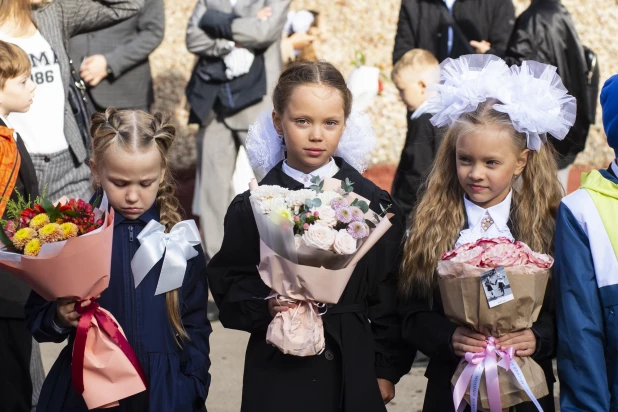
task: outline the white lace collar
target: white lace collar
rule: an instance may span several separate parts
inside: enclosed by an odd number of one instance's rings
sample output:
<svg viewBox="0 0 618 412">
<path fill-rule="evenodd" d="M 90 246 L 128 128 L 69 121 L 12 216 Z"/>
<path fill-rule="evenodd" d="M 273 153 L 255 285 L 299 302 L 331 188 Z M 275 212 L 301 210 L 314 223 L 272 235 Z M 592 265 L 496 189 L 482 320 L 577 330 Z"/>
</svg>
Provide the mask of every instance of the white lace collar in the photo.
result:
<svg viewBox="0 0 618 412">
<path fill-rule="evenodd" d="M 321 180 L 328 177 L 332 177 L 340 170 L 333 158 L 331 158 L 330 162 L 309 174 L 306 174 L 302 172 L 290 167 L 287 163 L 287 161 L 284 161 L 282 167 L 284 173 L 301 183 L 307 188 L 312 185 L 311 179 L 316 176 L 319 176 Z"/>
<path fill-rule="evenodd" d="M 468 223 L 468 228 L 461 231 L 460 236 L 456 243 L 456 246 L 474 242 L 482 238 L 489 238 L 506 237 L 513 241 L 514 239 L 508 226 L 509 219 L 512 200 L 512 191 L 510 191 L 506 198 L 500 203 L 494 206 L 485 209 L 473 203 L 464 194 L 464 202 Z M 482 222 L 487 215 L 493 222 L 487 230 L 483 229 Z"/>
</svg>

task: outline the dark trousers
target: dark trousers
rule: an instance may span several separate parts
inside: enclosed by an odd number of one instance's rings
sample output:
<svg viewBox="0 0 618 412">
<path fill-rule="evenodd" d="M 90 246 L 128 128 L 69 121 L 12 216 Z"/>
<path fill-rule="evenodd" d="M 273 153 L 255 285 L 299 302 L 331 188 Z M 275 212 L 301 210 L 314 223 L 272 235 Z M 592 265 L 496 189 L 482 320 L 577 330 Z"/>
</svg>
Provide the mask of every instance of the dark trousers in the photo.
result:
<svg viewBox="0 0 618 412">
<path fill-rule="evenodd" d="M 30 365 L 32 346 L 32 336 L 26 328 L 24 319 L 0 318 L 0 410 L 15 412 L 30 412 L 32 405 L 32 385 L 30 373 Z"/>
</svg>

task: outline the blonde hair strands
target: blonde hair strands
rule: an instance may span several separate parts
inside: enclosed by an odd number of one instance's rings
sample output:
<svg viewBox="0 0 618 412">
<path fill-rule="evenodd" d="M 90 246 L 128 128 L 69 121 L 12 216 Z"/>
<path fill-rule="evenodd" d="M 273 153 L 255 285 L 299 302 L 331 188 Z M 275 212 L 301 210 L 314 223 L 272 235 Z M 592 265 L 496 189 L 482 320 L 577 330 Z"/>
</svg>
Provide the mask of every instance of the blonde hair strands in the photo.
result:
<svg viewBox="0 0 618 412">
<path fill-rule="evenodd" d="M 464 192 L 457 178 L 456 163 L 456 143 L 458 138 L 468 133 L 473 129 L 496 126 L 509 133 L 515 150 L 519 153 L 526 149 L 526 135 L 516 132 L 508 115 L 494 110 L 492 106 L 499 102 L 493 98 L 480 104 L 476 111 L 462 115 L 447 132 L 440 146 L 425 187 L 424 195 L 416 206 L 411 219 L 408 238 L 405 243 L 400 280 L 400 293 L 429 299 L 437 284 L 435 270 L 438 262 L 443 254 L 453 248 L 459 234 L 465 223 Z M 520 177 L 521 181 L 514 185 L 511 212 L 515 238 L 524 242 L 537 252 L 553 254 L 553 237 L 557 210 L 564 192 L 556 176 L 557 170 L 554 147 L 546 143 L 539 152 L 530 151 L 527 163 Z"/>
<path fill-rule="evenodd" d="M 90 131 L 93 141 L 93 155 L 92 159 L 95 165 L 102 165 L 104 153 L 114 143 L 126 150 L 132 151 L 147 150 L 154 144 L 161 155 L 162 165 L 166 169 L 164 181 L 159 185 L 156 201 L 160 212 L 160 223 L 164 225 L 168 233 L 182 218 L 178 211 L 180 206 L 178 200 L 174 195 L 174 186 L 167 160 L 168 152 L 175 138 L 175 128 L 159 113 L 152 115 L 143 111 L 131 110 L 118 110 L 110 107 L 103 113 L 96 113 L 92 115 Z M 179 291 L 177 289 L 166 293 L 166 303 L 169 320 L 174 330 L 179 335 L 178 344 L 189 338 L 183 325 L 179 305 Z"/>
</svg>

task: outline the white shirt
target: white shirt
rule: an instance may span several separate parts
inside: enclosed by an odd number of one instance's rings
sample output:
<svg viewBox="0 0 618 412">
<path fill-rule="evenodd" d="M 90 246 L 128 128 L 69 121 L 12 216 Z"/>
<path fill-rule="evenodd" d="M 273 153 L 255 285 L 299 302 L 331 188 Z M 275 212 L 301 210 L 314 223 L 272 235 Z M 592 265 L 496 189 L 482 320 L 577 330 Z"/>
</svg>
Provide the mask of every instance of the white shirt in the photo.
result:
<svg viewBox="0 0 618 412">
<path fill-rule="evenodd" d="M 339 168 L 332 157 L 330 162 L 309 174 L 304 173 L 288 166 L 287 161 L 284 161 L 282 168 L 283 168 L 284 173 L 291 177 L 295 180 L 303 184 L 307 188 L 314 184 L 310 181 L 314 177 L 319 176 L 321 180 L 332 177 L 339 171 Z"/>
<path fill-rule="evenodd" d="M 473 203 L 464 194 L 464 202 L 468 223 L 468 229 L 462 230 L 459 238 L 456 243 L 456 247 L 469 243 L 475 242 L 482 238 L 492 238 L 505 237 L 513 241 L 515 240 L 512 235 L 508 227 L 512 198 L 512 191 L 510 191 L 506 198 L 500 203 L 489 208 L 485 209 Z M 483 230 L 481 222 L 488 215 L 494 222 L 487 230 Z"/>
<path fill-rule="evenodd" d="M 25 50 L 30 58 L 32 66 L 31 78 L 37 86 L 34 99 L 29 111 L 25 113 L 10 113 L 9 118 L 13 127 L 20 135 L 28 151 L 34 154 L 52 154 L 68 149 L 68 144 L 64 132 L 64 115 L 66 100 L 58 61 L 50 45 L 38 30 L 33 36 L 25 38 L 14 38 L 0 33 L 0 39 L 15 44 Z"/>
<path fill-rule="evenodd" d="M 426 100 L 415 110 L 411 116 L 411 120 L 415 120 L 419 118 L 422 115 L 428 112 L 430 108 L 430 106 L 427 100 Z"/>
</svg>

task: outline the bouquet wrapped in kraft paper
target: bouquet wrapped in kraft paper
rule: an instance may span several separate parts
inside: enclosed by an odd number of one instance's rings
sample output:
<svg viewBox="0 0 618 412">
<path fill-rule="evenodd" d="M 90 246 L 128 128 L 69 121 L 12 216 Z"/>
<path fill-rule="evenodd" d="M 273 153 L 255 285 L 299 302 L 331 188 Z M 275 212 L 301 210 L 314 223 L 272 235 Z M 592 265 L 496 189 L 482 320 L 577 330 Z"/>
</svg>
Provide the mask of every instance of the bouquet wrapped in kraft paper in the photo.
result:
<svg viewBox="0 0 618 412">
<path fill-rule="evenodd" d="M 393 215 L 387 213 L 388 205 L 384 205 L 382 216 L 369 211 L 369 202 L 353 192 L 352 182 L 333 179 L 315 180 L 312 188 L 293 191 L 277 186 L 258 186 L 254 180 L 250 185 L 251 195 L 250 199 L 260 237 L 260 263 L 258 269 L 262 280 L 274 292 L 269 298 L 295 303 L 296 309 L 278 313 L 268 327 L 266 338 L 267 342 L 279 348 L 283 353 L 299 356 L 312 356 L 321 353 L 325 347 L 324 331 L 321 315 L 340 299 L 357 264 L 391 226 L 390 219 Z"/>
<path fill-rule="evenodd" d="M 47 301 L 52 301 L 62 298 L 72 298 L 79 301 L 74 307 L 81 316 L 76 332 L 72 361 L 72 383 L 75 390 L 82 395 L 89 409 L 115 407 L 119 400 L 146 390 L 145 376 L 134 352 L 130 346 L 123 331 L 110 313 L 99 307 L 95 299 L 109 286 L 114 222 L 114 210 L 107 214 L 107 200 L 105 195 L 99 208 L 80 200 L 62 201 L 55 205 L 44 200 L 20 211 L 17 218 L 2 225 L 2 241 L 6 247 L 0 251 L 0 266 L 22 280 Z M 73 233 L 64 241 L 60 235 L 63 229 L 71 229 Z M 35 248 L 28 249 L 28 244 L 35 244 Z M 17 230 L 11 230 L 12 225 L 18 225 Z M 17 204 L 9 205 L 18 211 Z M 71 225 L 60 224 L 64 220 Z"/>
<path fill-rule="evenodd" d="M 456 410 L 464 399 L 474 410 L 486 410 L 497 412 L 523 402 L 532 401 L 542 410 L 537 400 L 549 394 L 544 372 L 541 367 L 529 357 L 516 357 L 512 349 L 500 350 L 496 347 L 494 340 L 508 333 L 531 328 L 540 314 L 553 260 L 550 256 L 534 253 L 525 243 L 501 239 L 482 239 L 474 243 L 464 245 L 444 255 L 437 268 L 439 286 L 445 314 L 453 322 L 490 335 L 487 340 L 487 347 L 483 353 L 467 353 L 450 382 L 454 385 L 453 399 Z"/>
</svg>

